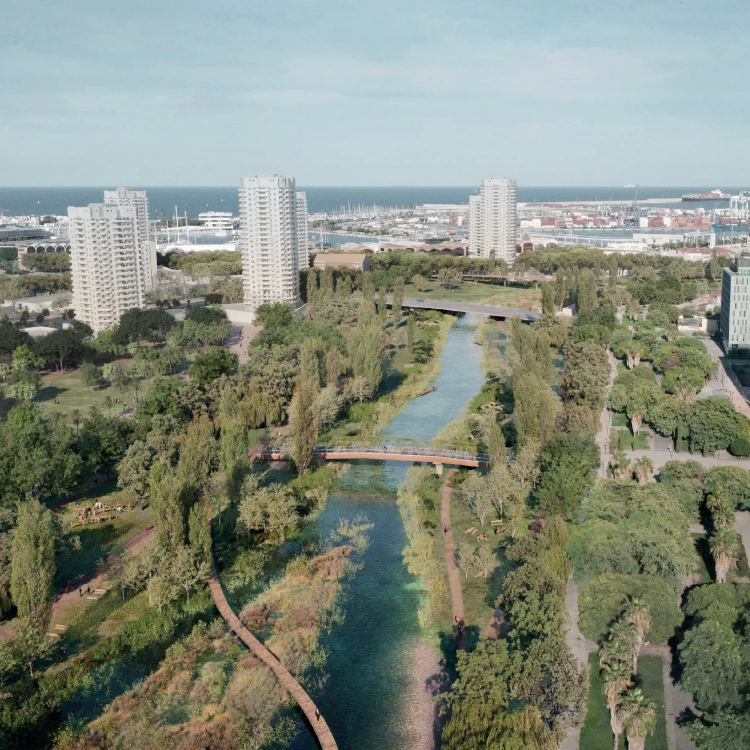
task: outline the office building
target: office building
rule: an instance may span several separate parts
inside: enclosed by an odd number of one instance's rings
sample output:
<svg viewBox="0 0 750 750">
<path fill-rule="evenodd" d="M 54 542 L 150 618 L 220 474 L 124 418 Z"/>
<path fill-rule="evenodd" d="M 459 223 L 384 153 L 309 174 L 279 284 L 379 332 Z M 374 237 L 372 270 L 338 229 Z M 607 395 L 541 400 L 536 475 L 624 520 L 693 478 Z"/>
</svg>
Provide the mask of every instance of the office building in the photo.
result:
<svg viewBox="0 0 750 750">
<path fill-rule="evenodd" d="M 151 289 L 155 283 L 157 270 L 156 257 L 156 243 L 149 240 L 149 205 L 146 191 L 139 191 L 128 188 L 118 187 L 115 191 L 104 190 L 104 204 L 109 205 L 114 205 L 122 207 L 132 207 L 136 210 L 137 230 L 137 237 L 140 248 L 140 259 L 137 271 L 142 277 L 141 282 L 146 290 Z"/>
<path fill-rule="evenodd" d="M 722 339 L 725 351 L 730 356 L 750 356 L 750 258 L 737 257 L 730 268 L 724 268 L 722 272 L 722 280 L 720 326 Z"/>
<path fill-rule="evenodd" d="M 309 266 L 307 235 L 307 207 L 305 194 L 296 192 L 295 179 L 275 175 L 242 178 L 239 189 L 240 234 L 243 268 L 244 301 L 247 310 L 254 312 L 259 305 L 266 303 L 289 303 L 296 307 L 300 304 L 299 289 L 299 268 Z"/>
<path fill-rule="evenodd" d="M 119 322 L 120 316 L 129 309 L 144 307 L 146 289 L 141 271 L 143 250 L 141 240 L 138 209 L 133 205 L 91 204 L 86 207 L 68 207 L 70 233 L 73 304 L 77 318 L 91 326 L 96 334 Z"/>
<path fill-rule="evenodd" d="M 470 236 L 469 255 L 473 257 L 492 258 L 505 261 L 510 267 L 514 263 L 516 251 L 516 180 L 506 178 L 487 178 L 482 180 L 479 195 L 470 196 L 469 203 Z"/>
</svg>

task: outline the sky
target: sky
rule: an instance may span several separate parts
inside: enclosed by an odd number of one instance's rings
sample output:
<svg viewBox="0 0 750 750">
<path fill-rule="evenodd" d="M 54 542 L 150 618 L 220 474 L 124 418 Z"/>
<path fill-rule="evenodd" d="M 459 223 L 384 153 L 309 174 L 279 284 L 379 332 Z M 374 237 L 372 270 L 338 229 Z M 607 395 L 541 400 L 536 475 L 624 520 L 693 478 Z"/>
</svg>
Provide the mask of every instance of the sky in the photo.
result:
<svg viewBox="0 0 750 750">
<path fill-rule="evenodd" d="M 750 150 L 747 139 L 750 104 L 746 46 L 750 25 L 748 0 L 216 0 L 97 2 L 80 0 L 27 0 L 2 4 L 0 20 L 0 186 L 163 185 L 234 185 L 243 174 L 276 173 L 293 176 L 304 185 L 474 185 L 486 176 L 509 176 L 526 185 L 742 185 L 750 182 Z"/>
</svg>

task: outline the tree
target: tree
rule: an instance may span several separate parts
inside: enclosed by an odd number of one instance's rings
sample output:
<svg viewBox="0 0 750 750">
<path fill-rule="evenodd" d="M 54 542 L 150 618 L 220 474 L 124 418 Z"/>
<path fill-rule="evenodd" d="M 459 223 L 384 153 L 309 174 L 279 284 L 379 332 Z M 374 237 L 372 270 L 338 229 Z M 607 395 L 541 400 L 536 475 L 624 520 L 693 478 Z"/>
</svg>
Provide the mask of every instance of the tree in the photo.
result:
<svg viewBox="0 0 750 750">
<path fill-rule="evenodd" d="M 632 685 L 630 668 L 623 661 L 615 661 L 610 664 L 604 664 L 601 669 L 604 693 L 609 707 L 611 728 L 614 735 L 614 749 L 619 748 L 619 738 L 622 731 L 622 725 L 619 713 L 623 694 Z"/>
<path fill-rule="evenodd" d="M 307 472 L 314 457 L 314 449 L 318 440 L 319 428 L 317 414 L 315 406 L 318 393 L 318 385 L 308 381 L 300 380 L 295 390 L 291 408 L 291 422 L 293 434 L 292 457 L 300 476 L 304 476 Z"/>
<path fill-rule="evenodd" d="M 625 614 L 628 601 L 640 601 L 647 607 L 651 618 L 649 633 L 649 640 L 654 643 L 664 643 L 674 636 L 681 624 L 683 619 L 672 587 L 668 581 L 661 577 L 639 574 L 623 574 L 607 573 L 594 578 L 581 588 L 578 601 L 579 613 L 579 626 L 584 636 L 598 643 L 603 642 L 608 636 L 610 625 Z"/>
<path fill-rule="evenodd" d="M 54 554 L 57 534 L 52 513 L 34 497 L 19 504 L 16 528 L 12 543 L 11 566 L 11 595 L 21 621 L 23 650 L 32 675 L 34 662 L 46 649 L 46 635 L 51 614 L 55 568 Z"/>
<path fill-rule="evenodd" d="M 707 268 L 707 273 L 710 279 L 714 281 L 717 281 L 721 279 L 722 272 L 722 268 L 719 262 L 717 247 L 712 250 L 710 261 Z"/>
<path fill-rule="evenodd" d="M 256 478 L 250 478 L 249 482 L 243 484 L 238 521 L 246 531 L 260 531 L 267 534 L 275 534 L 280 543 L 286 539 L 287 532 L 295 528 L 299 522 L 299 518 L 296 501 L 293 494 L 289 488 L 283 485 L 273 484 L 259 489 Z"/>
<path fill-rule="evenodd" d="M 85 336 L 72 328 L 70 329 L 59 329 L 48 335 L 34 339 L 34 351 L 50 362 L 54 362 L 56 369 L 60 372 L 64 372 L 65 360 L 79 360 L 86 352 L 84 341 Z"/>
<path fill-rule="evenodd" d="M 644 456 L 634 462 L 633 471 L 635 476 L 641 484 L 646 484 L 654 473 L 654 464 L 648 456 Z"/>
<path fill-rule="evenodd" d="M 741 547 L 740 539 L 734 530 L 726 526 L 716 530 L 714 534 L 709 538 L 709 547 L 715 563 L 716 579 L 718 583 L 722 583 L 726 582 L 728 572 L 731 566 L 736 563 Z"/>
<path fill-rule="evenodd" d="M 623 615 L 624 619 L 635 627 L 637 636 L 637 647 L 636 656 L 639 653 L 646 636 L 650 631 L 652 620 L 648 605 L 643 601 L 633 596 L 626 604 Z M 637 671 L 637 660 L 634 664 L 634 672 Z"/>
<path fill-rule="evenodd" d="M 514 369 L 512 379 L 514 402 L 515 422 L 519 437 L 519 444 L 523 445 L 528 441 L 545 443 L 552 439 L 555 432 L 555 420 L 560 407 L 559 400 L 546 381 L 531 369 L 522 365 Z"/>
<path fill-rule="evenodd" d="M 118 487 L 125 489 L 132 489 L 138 498 L 139 508 L 143 511 L 143 501 L 149 489 L 149 474 L 152 461 L 152 454 L 143 441 L 136 441 L 130 445 L 118 467 Z"/>
<path fill-rule="evenodd" d="M 481 576 L 485 579 L 489 578 L 490 574 L 494 571 L 498 564 L 498 559 L 495 553 L 489 545 L 481 545 L 474 555 L 474 565 Z"/>
<path fill-rule="evenodd" d="M 685 632 L 684 639 L 678 648 L 682 670 L 680 682 L 682 689 L 693 694 L 697 705 L 701 710 L 714 714 L 737 711 L 743 707 L 745 694 L 748 684 L 742 653 L 742 641 L 729 624 L 707 619 Z"/>
<path fill-rule="evenodd" d="M 492 502 L 485 478 L 477 472 L 473 472 L 461 486 L 461 494 L 468 507 L 477 517 L 481 526 L 483 526 L 487 515 L 492 508 Z"/>
<path fill-rule="evenodd" d="M 422 275 L 417 274 L 412 277 L 412 283 L 419 292 L 425 292 L 429 287 L 429 280 Z"/>
<path fill-rule="evenodd" d="M 618 716 L 627 736 L 629 750 L 644 750 L 646 737 L 654 731 L 656 724 L 656 710 L 653 702 L 644 696 L 640 688 L 632 688 L 625 693 Z"/>
<path fill-rule="evenodd" d="M 80 367 L 81 379 L 85 387 L 93 388 L 101 377 L 102 375 L 100 368 L 89 362 L 84 362 Z"/>
<path fill-rule="evenodd" d="M 189 375 L 194 378 L 201 387 L 205 387 L 222 375 L 230 375 L 237 372 L 238 364 L 237 354 L 220 347 L 214 347 L 206 351 L 199 353 L 195 358 L 189 370 Z"/>
<path fill-rule="evenodd" d="M 404 294 L 404 280 L 400 275 L 395 281 L 392 301 L 393 329 L 398 328 L 402 315 L 402 310 Z"/>
<path fill-rule="evenodd" d="M 592 433 L 579 430 L 574 430 L 566 434 L 556 436 L 542 448 L 539 461 L 541 472 L 541 479 L 535 490 L 535 496 L 538 502 L 549 508 L 552 513 L 561 513 L 569 517 L 574 517 L 584 492 L 593 486 L 594 480 L 593 470 L 600 460 L 599 452 Z"/>
<path fill-rule="evenodd" d="M 465 579 L 468 580 L 470 574 L 473 574 L 475 569 L 477 568 L 474 558 L 474 551 L 467 546 L 457 549 L 457 562 L 459 569 L 464 575 Z"/>
<path fill-rule="evenodd" d="M 292 324 L 294 310 L 292 305 L 279 303 L 266 303 L 261 305 L 256 309 L 254 324 L 270 330 L 280 329 L 288 326 Z"/>
<path fill-rule="evenodd" d="M 457 269 L 445 267 L 438 271 L 438 282 L 445 288 L 451 290 L 459 287 L 462 281 L 462 274 L 460 269 Z"/>
<path fill-rule="evenodd" d="M 410 314 L 407 320 L 407 345 L 410 350 L 414 344 L 415 332 L 415 322 L 414 315 Z"/>
<path fill-rule="evenodd" d="M 578 284 L 577 298 L 578 304 L 578 311 L 581 313 L 591 312 L 597 308 L 596 279 L 593 274 L 589 269 L 583 269 L 580 274 Z"/>
<path fill-rule="evenodd" d="M 544 315 L 554 315 L 556 310 L 555 295 L 555 286 L 550 282 L 544 282 L 541 284 L 542 300 L 542 311 Z"/>
</svg>

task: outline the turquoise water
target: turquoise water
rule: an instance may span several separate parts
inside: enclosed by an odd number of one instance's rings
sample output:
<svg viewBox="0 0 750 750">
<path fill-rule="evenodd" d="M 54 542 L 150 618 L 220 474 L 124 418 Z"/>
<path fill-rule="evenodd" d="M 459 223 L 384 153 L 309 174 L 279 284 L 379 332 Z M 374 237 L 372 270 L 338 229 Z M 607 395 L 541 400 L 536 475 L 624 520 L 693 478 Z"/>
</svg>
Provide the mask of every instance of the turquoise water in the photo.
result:
<svg viewBox="0 0 750 750">
<path fill-rule="evenodd" d="M 333 732 L 340 750 L 407 750 L 424 747 L 424 730 L 419 730 L 420 709 L 414 698 L 421 688 L 414 676 L 417 651 L 422 645 L 417 617 L 421 595 L 417 581 L 407 572 L 400 556 L 407 542 L 394 497 L 410 465 L 398 462 L 357 462 L 333 489 L 328 503 L 318 522 L 319 533 L 324 539 L 338 524 L 339 519 L 365 514 L 374 526 L 369 533 L 371 543 L 363 557 L 363 568 L 345 585 L 340 604 L 346 616 L 322 641 L 329 654 L 326 670 L 329 676 L 327 687 L 313 696 Z M 437 391 L 411 401 L 386 427 L 386 435 L 430 440 L 459 416 L 484 382 L 481 364 L 481 348 L 473 343 L 477 319 L 466 316 L 453 327 L 441 355 L 442 370 L 436 381 Z M 301 730 L 291 745 L 292 750 L 312 750 L 318 746 L 307 728 Z"/>
</svg>

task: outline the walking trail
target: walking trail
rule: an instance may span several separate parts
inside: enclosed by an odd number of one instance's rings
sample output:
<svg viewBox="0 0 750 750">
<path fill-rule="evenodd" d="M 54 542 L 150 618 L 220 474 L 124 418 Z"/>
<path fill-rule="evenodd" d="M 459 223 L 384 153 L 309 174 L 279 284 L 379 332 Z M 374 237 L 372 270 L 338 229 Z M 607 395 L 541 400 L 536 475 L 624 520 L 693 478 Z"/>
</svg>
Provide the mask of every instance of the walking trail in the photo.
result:
<svg viewBox="0 0 750 750">
<path fill-rule="evenodd" d="M 457 649 L 467 651 L 466 630 L 464 619 L 464 610 L 461 580 L 456 558 L 456 548 L 451 526 L 450 505 L 452 490 L 450 484 L 450 479 L 457 470 L 453 469 L 447 472 L 442 491 L 441 520 L 444 531 L 444 542 L 446 562 L 448 573 L 451 597 L 453 623 L 452 626 Z"/>
<path fill-rule="evenodd" d="M 569 625 L 566 635 L 566 643 L 584 669 L 588 664 L 588 654 L 597 651 L 597 645 L 584 637 L 579 628 L 578 589 L 572 577 L 568 581 L 565 600 L 566 611 L 568 616 Z M 567 735 L 561 746 L 561 750 L 578 750 L 580 739 L 580 728 L 576 727 L 567 729 Z"/>
<path fill-rule="evenodd" d="M 322 750 L 337 750 L 337 744 L 323 716 L 305 690 L 266 647 L 246 629 L 243 623 L 230 607 L 219 581 L 214 562 L 212 557 L 212 568 L 209 586 L 214 601 L 220 613 L 230 627 L 256 657 L 264 663 L 272 670 L 282 686 L 298 703 L 317 738 L 319 744 Z"/>
</svg>

